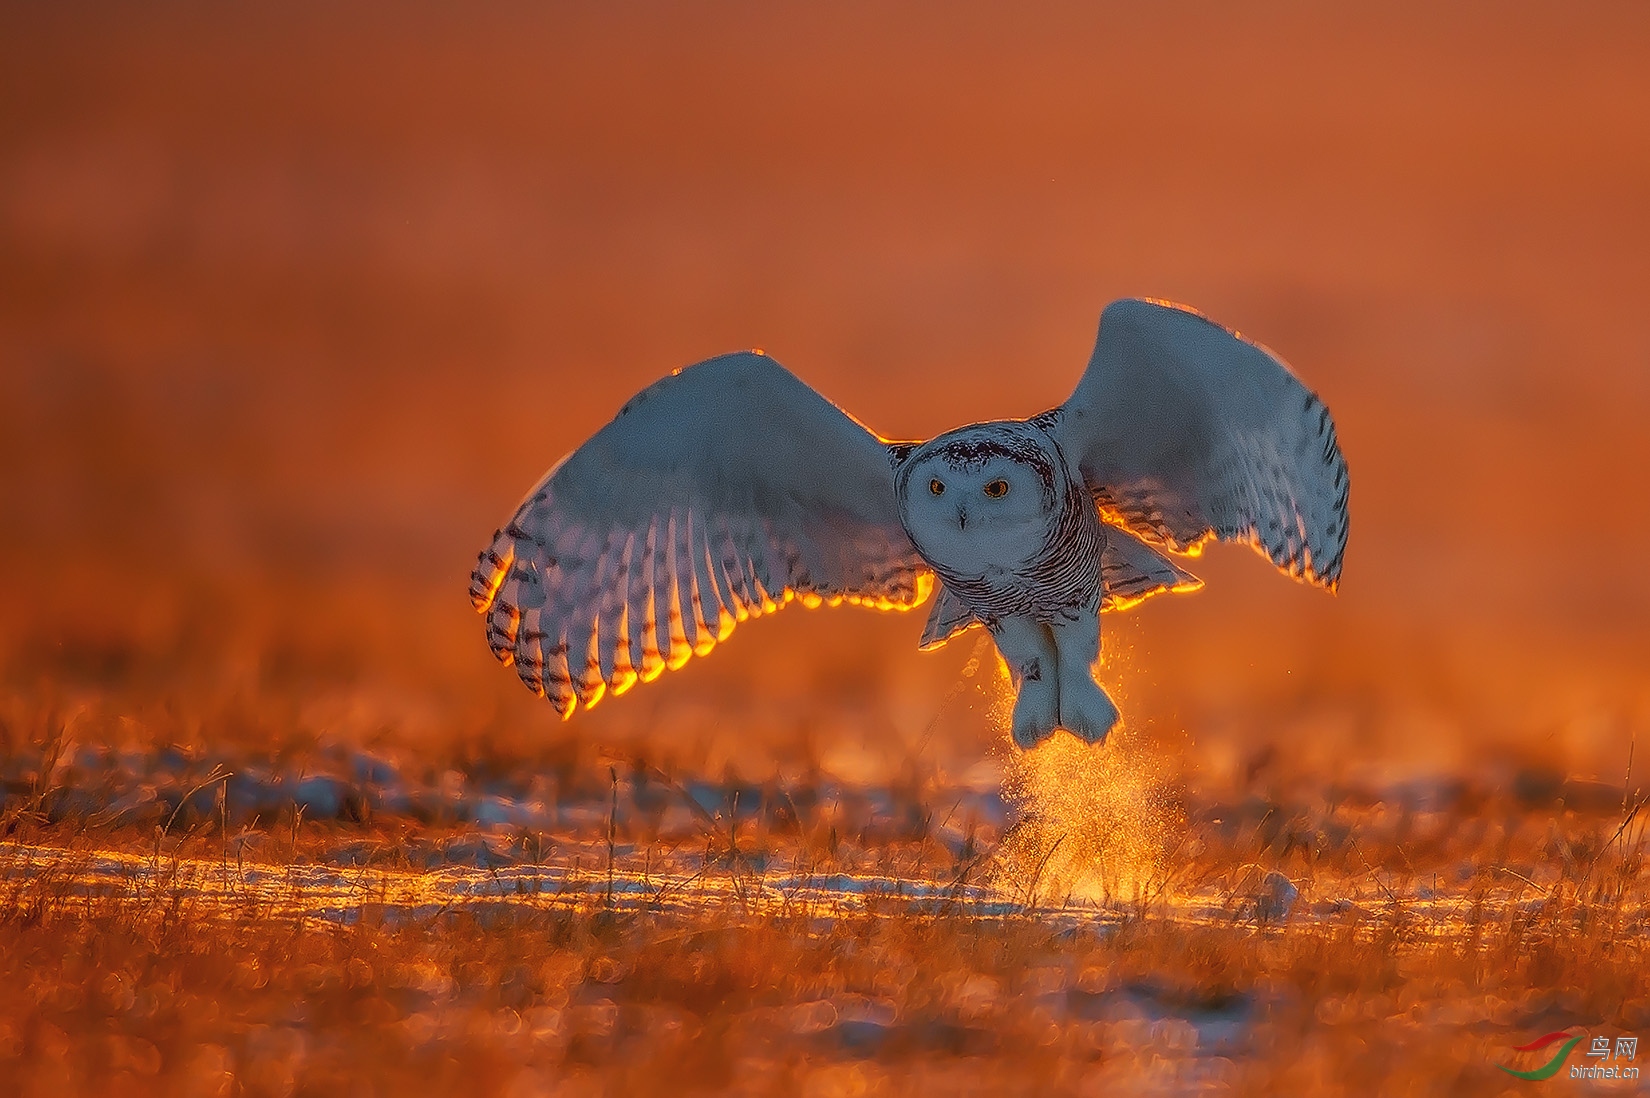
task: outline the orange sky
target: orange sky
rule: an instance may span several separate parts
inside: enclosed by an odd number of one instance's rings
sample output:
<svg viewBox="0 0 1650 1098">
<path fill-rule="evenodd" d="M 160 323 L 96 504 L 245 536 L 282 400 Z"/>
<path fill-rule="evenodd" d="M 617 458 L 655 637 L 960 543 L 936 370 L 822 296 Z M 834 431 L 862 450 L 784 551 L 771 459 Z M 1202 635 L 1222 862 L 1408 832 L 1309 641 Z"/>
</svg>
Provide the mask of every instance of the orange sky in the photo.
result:
<svg viewBox="0 0 1650 1098">
<path fill-rule="evenodd" d="M 1589 6 L 1586 17 L 1538 4 L 1390 5 L 1359 14 L 1304 4 L 1044 7 L 1004 24 L 994 7 L 718 5 L 691 18 L 673 5 L 495 7 L 484 17 L 423 4 L 352 7 L 13 10 L 0 17 L 0 540 L 9 691 L 24 695 L 54 675 L 85 689 L 234 651 L 306 685 L 396 701 L 433 694 L 532 730 L 555 719 L 489 659 L 463 593 L 475 550 L 538 474 L 658 374 L 716 352 L 759 345 L 885 435 L 925 437 L 970 419 L 1029 414 L 1062 400 L 1085 360 L 1101 305 L 1125 293 L 1182 299 L 1277 349 L 1332 406 L 1352 472 L 1352 541 L 1338 599 L 1295 588 L 1245 551 L 1214 552 L 1197 565 L 1209 588 L 1109 623 L 1129 653 L 1111 672 L 1136 722 L 1190 738 L 1208 758 L 1266 739 L 1380 771 L 1463 765 L 1482 742 L 1507 743 L 1576 770 L 1618 773 L 1634 731 L 1650 731 L 1650 510 L 1643 486 L 1650 390 L 1650 11 L 1635 4 Z M 918 655 L 919 619 L 794 611 L 742 629 L 717 655 L 590 714 L 589 736 L 620 738 L 646 727 L 804 729 L 921 726 L 972 646 Z"/>
</svg>

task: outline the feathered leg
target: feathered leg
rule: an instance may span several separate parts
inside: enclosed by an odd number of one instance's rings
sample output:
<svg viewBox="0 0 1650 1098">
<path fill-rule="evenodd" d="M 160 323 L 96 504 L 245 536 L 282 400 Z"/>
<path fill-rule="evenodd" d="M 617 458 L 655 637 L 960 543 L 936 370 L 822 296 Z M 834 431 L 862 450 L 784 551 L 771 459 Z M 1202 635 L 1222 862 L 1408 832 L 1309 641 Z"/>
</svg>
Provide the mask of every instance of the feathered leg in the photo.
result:
<svg viewBox="0 0 1650 1098">
<path fill-rule="evenodd" d="M 992 634 L 998 650 L 1008 666 L 1014 686 L 1018 692 L 1012 719 L 1012 737 L 1020 747 L 1029 749 L 1050 736 L 1059 725 L 1059 685 L 1057 672 L 1058 656 L 1053 636 L 1046 625 L 1032 617 L 1016 617 L 999 620 Z"/>
<path fill-rule="evenodd" d="M 1119 718 L 1117 707 L 1094 679 L 1093 671 L 1099 657 L 1100 641 L 1100 619 L 1097 607 L 1080 608 L 1057 615 L 1050 628 L 1057 653 L 1056 673 L 1059 725 L 1090 744 L 1102 743 Z"/>
</svg>

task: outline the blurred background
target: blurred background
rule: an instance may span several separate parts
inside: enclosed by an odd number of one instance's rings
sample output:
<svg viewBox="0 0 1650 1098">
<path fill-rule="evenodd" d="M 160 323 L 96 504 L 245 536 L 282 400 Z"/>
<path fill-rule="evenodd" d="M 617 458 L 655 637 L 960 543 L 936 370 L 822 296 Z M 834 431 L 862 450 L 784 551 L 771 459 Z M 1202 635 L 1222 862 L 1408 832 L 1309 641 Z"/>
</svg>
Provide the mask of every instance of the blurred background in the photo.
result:
<svg viewBox="0 0 1650 1098">
<path fill-rule="evenodd" d="M 744 626 L 711 657 L 563 726 L 488 654 L 464 591 L 475 554 L 540 473 L 660 374 L 716 353 L 759 345 L 885 436 L 927 437 L 971 419 L 1029 415 L 1061 401 L 1078 378 L 1105 302 L 1136 293 L 1185 301 L 1277 350 L 1332 407 L 1352 473 L 1352 540 L 1337 598 L 1292 585 L 1246 548 L 1216 547 L 1194 565 L 1208 587 L 1109 618 L 1106 671 L 1133 728 L 1154 738 L 1194 784 L 1241 784 L 1279 765 L 1376 781 L 1532 766 L 1619 781 L 1634 737 L 1650 733 L 1650 511 L 1640 474 L 1650 456 L 1650 10 L 1641 4 L 1131 5 L 996 5 L 397 4 L 8 5 L 0 15 L 0 653 L 7 714 L 48 703 L 82 714 L 81 741 L 134 735 L 163 716 L 205 743 L 291 725 L 320 740 L 493 743 L 556 736 L 756 775 L 805 757 L 854 779 L 920 763 L 964 774 L 994 750 L 987 706 L 942 704 L 975 642 L 916 652 L 923 616 L 798 609 Z"/>
</svg>

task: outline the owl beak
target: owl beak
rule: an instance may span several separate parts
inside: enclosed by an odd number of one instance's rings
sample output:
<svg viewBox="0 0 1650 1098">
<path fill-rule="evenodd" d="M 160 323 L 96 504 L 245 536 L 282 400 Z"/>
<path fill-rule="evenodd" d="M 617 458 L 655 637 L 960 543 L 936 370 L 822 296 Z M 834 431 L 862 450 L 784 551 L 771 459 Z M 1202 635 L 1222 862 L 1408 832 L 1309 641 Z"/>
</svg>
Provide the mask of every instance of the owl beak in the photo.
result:
<svg viewBox="0 0 1650 1098">
<path fill-rule="evenodd" d="M 959 507 L 958 514 L 959 529 L 966 529 L 968 514 L 966 507 Z"/>
</svg>

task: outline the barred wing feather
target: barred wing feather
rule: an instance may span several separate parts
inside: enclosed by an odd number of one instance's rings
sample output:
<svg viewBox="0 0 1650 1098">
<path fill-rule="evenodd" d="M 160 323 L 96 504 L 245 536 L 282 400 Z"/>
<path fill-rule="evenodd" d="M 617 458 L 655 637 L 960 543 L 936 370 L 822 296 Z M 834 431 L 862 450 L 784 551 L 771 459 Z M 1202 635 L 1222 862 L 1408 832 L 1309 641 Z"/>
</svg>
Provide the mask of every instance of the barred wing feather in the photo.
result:
<svg viewBox="0 0 1650 1098">
<path fill-rule="evenodd" d="M 1067 455 L 1077 462 L 1104 518 L 1154 545 L 1194 553 L 1210 538 L 1249 543 L 1289 575 L 1332 590 L 1339 581 L 1347 537 L 1348 474 L 1329 411 L 1277 357 L 1187 308 L 1157 301 L 1121 300 L 1105 308 L 1091 361 L 1070 399 L 1044 419 Z"/>
<path fill-rule="evenodd" d="M 487 640 L 495 655 L 564 716 L 683 664 L 692 654 L 705 654 L 740 622 L 799 600 L 806 605 L 852 603 L 907 610 L 925 599 L 933 582 L 900 524 L 886 447 L 876 436 L 764 354 L 742 353 L 708 360 L 659 381 L 632 399 L 611 423 L 549 471 L 481 554 L 471 579 L 470 598 L 486 619 Z"/>
</svg>

